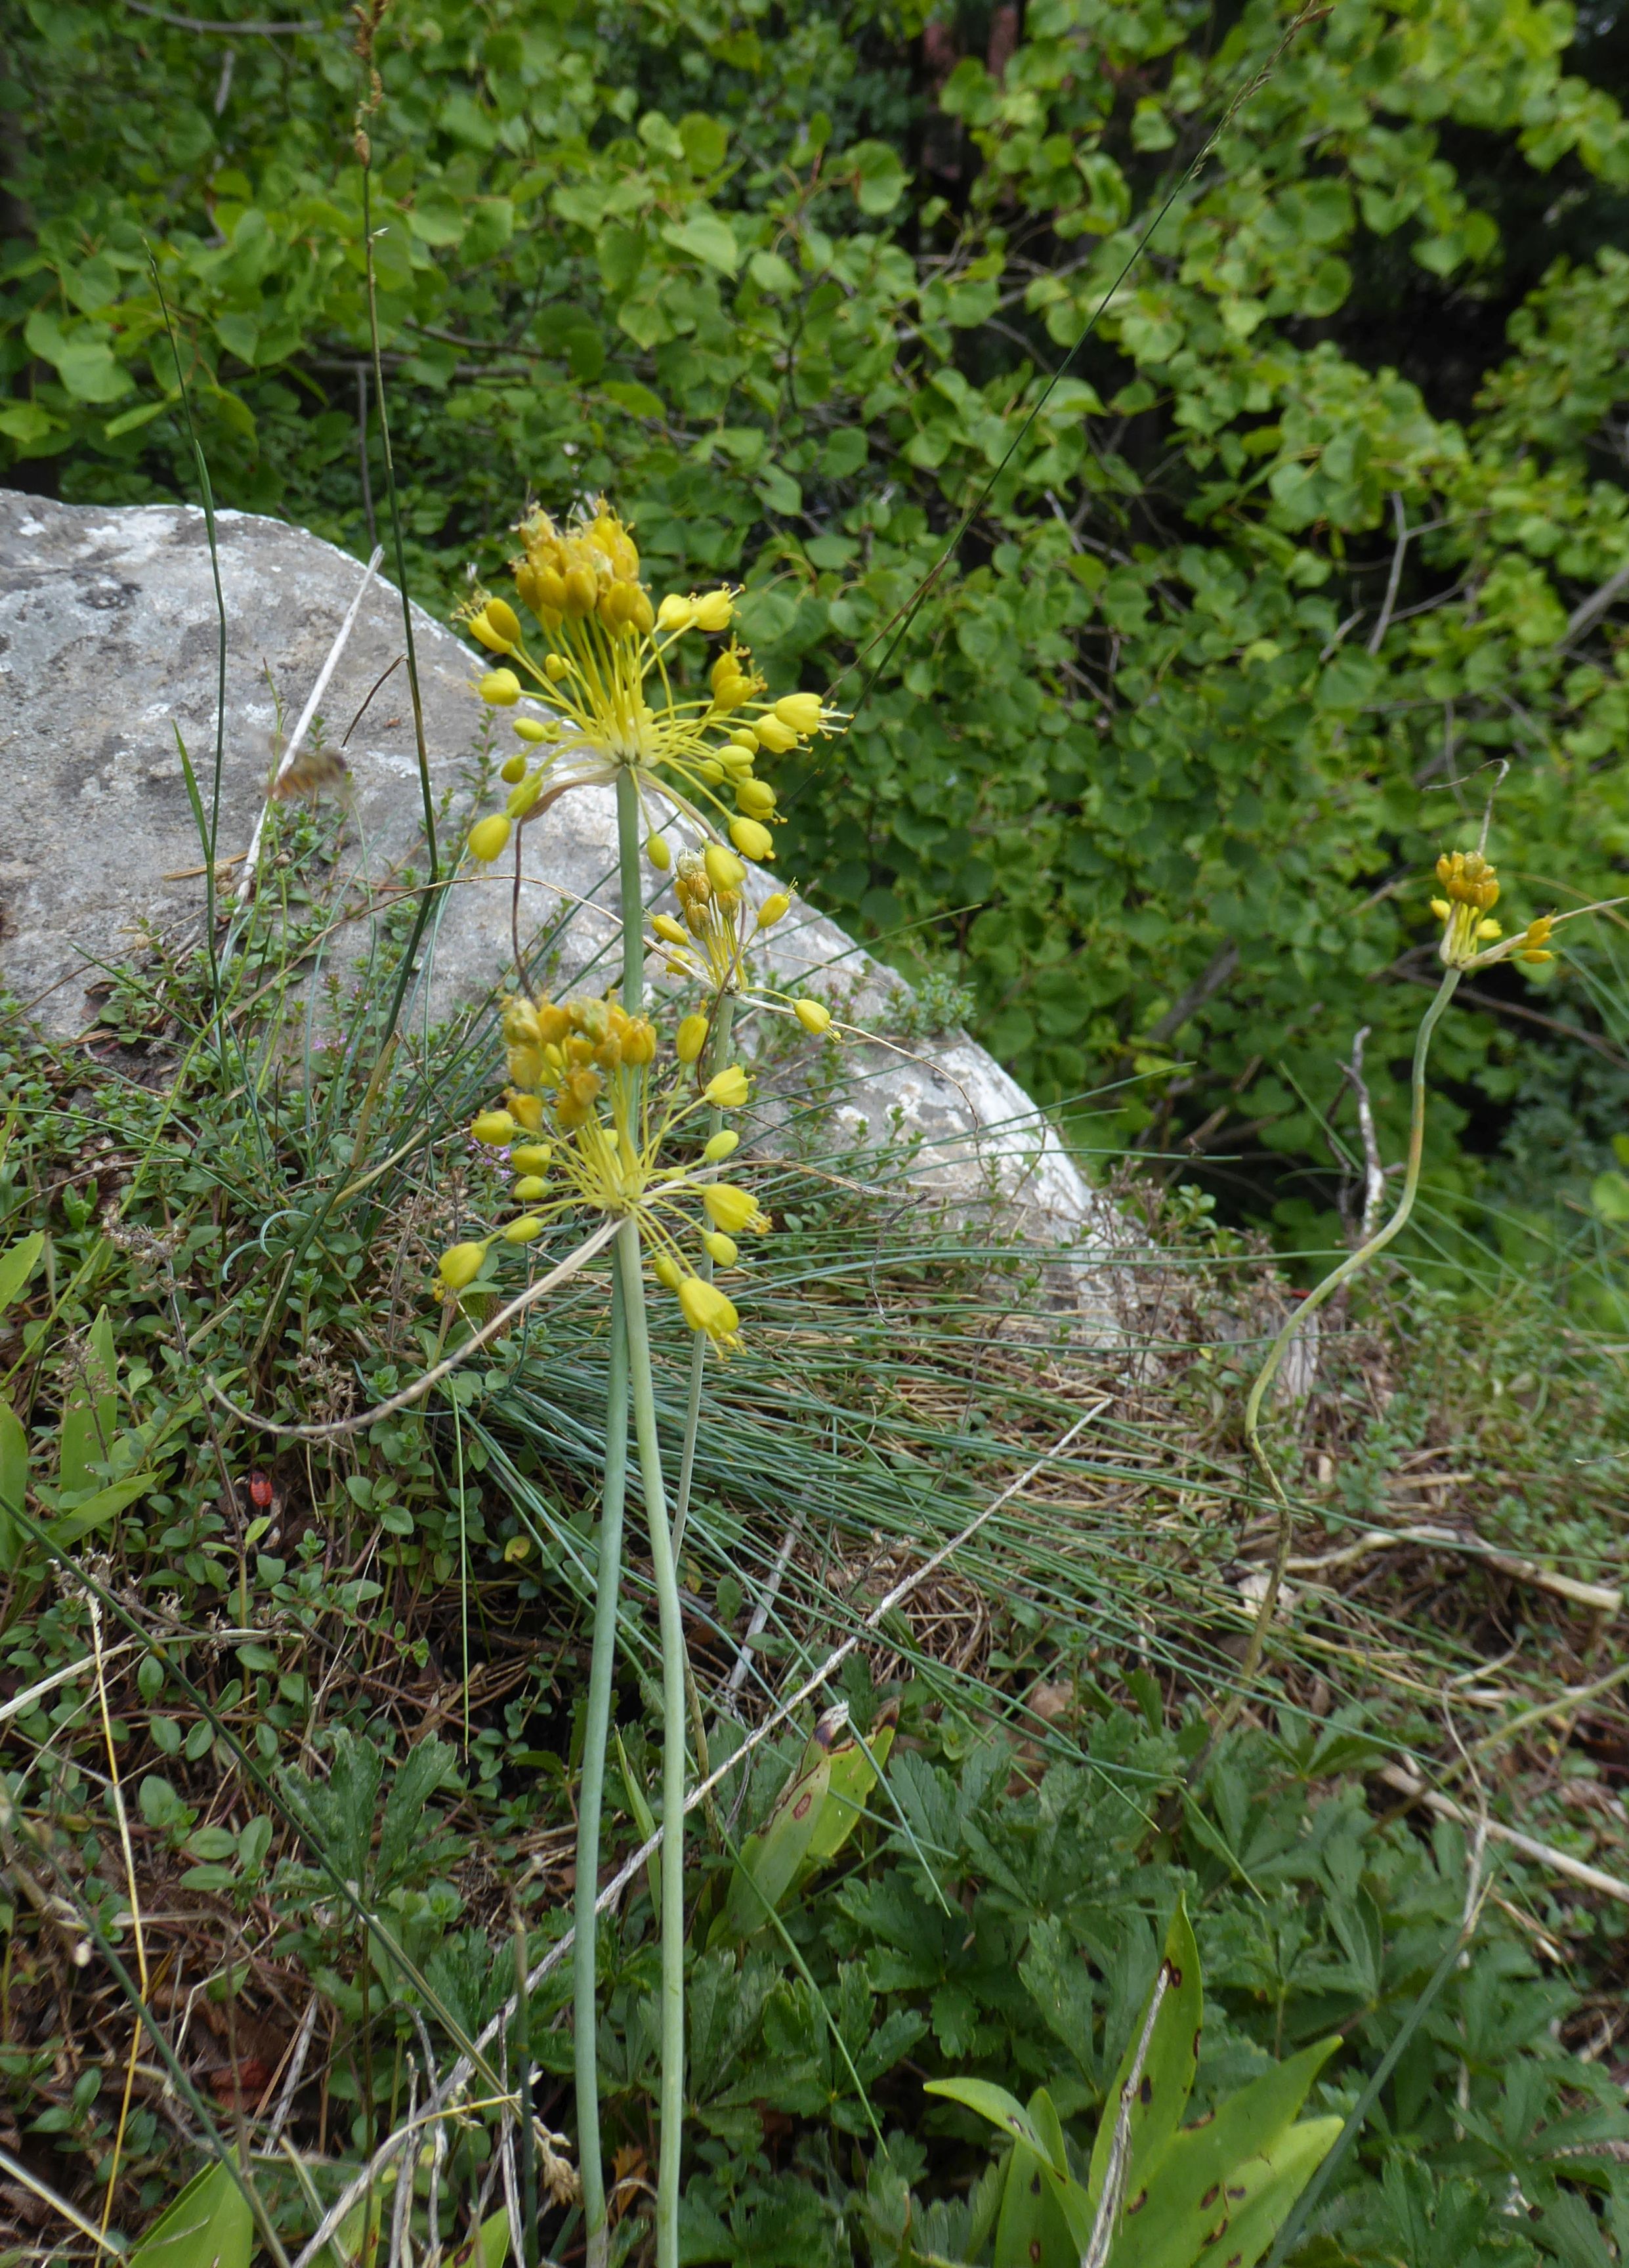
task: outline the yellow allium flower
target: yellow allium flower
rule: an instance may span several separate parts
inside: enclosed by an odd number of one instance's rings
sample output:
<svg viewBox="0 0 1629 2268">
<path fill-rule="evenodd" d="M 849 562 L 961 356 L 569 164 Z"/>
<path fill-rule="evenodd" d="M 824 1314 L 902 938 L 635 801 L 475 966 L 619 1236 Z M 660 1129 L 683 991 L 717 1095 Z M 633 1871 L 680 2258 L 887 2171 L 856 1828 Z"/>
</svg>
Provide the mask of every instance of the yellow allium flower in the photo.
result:
<svg viewBox="0 0 1629 2268">
<path fill-rule="evenodd" d="M 736 1344 L 739 1320 L 733 1305 L 703 1283 L 686 1252 L 686 1241 L 720 1264 L 737 1264 L 736 1237 L 772 1226 L 749 1189 L 711 1180 L 712 1170 L 736 1144 L 708 1141 L 698 1162 L 665 1163 L 672 1137 L 703 1117 L 708 1103 L 686 1071 L 695 1058 L 679 1048 L 662 1071 L 655 1027 L 642 1016 L 630 1015 L 614 997 L 588 997 L 559 1002 L 511 998 L 501 1019 L 510 1082 L 501 1104 L 476 1117 L 471 1132 L 491 1144 L 505 1140 L 517 1176 L 510 1192 L 519 1215 L 497 1233 L 502 1242 L 529 1243 L 552 1223 L 583 1211 L 635 1222 L 657 1280 L 677 1293 L 687 1321 L 722 1346 Z M 440 1296 L 453 1296 L 475 1279 L 493 1237 L 444 1254 L 438 1268 Z M 733 1066 L 710 1083 L 745 1101 L 745 1076 Z"/>
<path fill-rule="evenodd" d="M 540 659 L 528 651 L 520 615 L 503 600 L 478 592 L 460 615 L 480 644 L 511 665 L 488 672 L 479 683 L 482 699 L 511 707 L 524 690 L 518 671 L 529 677 L 558 740 L 539 764 L 532 801 L 510 815 L 518 820 L 548 792 L 613 780 L 620 770 L 631 770 L 642 789 L 657 788 L 717 844 L 727 836 L 743 857 L 759 861 L 773 858 L 774 792 L 753 776 L 753 760 L 763 747 L 781 754 L 847 721 L 812 693 L 784 694 L 773 703 L 748 651 L 731 639 L 698 687 L 679 683 L 671 664 L 678 642 L 693 634 L 720 636 L 731 626 L 736 594 L 726 588 L 651 601 L 630 530 L 602 498 L 562 526 L 539 509 L 518 525 L 523 551 L 512 563 L 517 591 L 547 640 Z M 653 832 L 649 846 L 654 863 L 664 869 L 669 854 L 664 838 Z M 522 718 L 515 729 L 531 742 L 540 727 Z M 719 791 L 733 792 L 733 810 Z"/>
</svg>

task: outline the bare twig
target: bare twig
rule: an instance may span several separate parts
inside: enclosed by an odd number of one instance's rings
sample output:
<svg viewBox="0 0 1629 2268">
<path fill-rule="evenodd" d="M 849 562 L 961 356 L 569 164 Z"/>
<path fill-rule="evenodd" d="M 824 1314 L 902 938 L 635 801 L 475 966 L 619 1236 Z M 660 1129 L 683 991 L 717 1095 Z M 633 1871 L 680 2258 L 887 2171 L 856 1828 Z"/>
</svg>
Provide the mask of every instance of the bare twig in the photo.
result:
<svg viewBox="0 0 1629 2268">
<path fill-rule="evenodd" d="M 1526 1836 L 1495 1821 L 1486 1822 L 1486 1837 L 1503 1843 L 1521 1855 L 1599 1894 L 1629 1906 L 1629 1883 L 1576 1859 L 1566 1852 Z M 1427 1786 L 1422 1780 L 1400 1765 L 1387 1765 L 1377 1775 L 1384 1784 L 1433 1812 L 1436 1815 L 1475 1830 L 1477 1821 L 1464 1808 Z"/>
<path fill-rule="evenodd" d="M 1413 532 L 1407 526 L 1404 502 L 1400 492 L 1393 491 L 1391 497 L 1397 535 L 1387 586 L 1380 615 L 1367 643 L 1367 652 L 1372 657 L 1378 653 L 1391 623 L 1399 587 L 1406 548 Z"/>
<path fill-rule="evenodd" d="M 321 19 L 299 19 L 282 21 L 207 19 L 175 13 L 151 4 L 150 0 L 123 0 L 123 4 L 133 11 L 174 27 L 202 34 L 234 38 L 245 36 L 274 37 L 319 33 L 328 28 Z"/>
<path fill-rule="evenodd" d="M 383 555 L 382 547 L 376 545 L 367 563 L 361 582 L 316 680 L 281 759 L 270 792 L 258 815 L 236 892 L 238 903 L 246 902 L 253 891 L 266 814 L 280 786 L 290 772 L 319 703 L 349 637 L 358 613 Z"/>
<path fill-rule="evenodd" d="M 1385 1193 L 1383 1168 L 1380 1154 L 1371 1102 L 1362 1068 L 1364 1045 L 1372 1027 L 1365 1026 L 1356 1033 L 1346 1072 L 1355 1100 L 1365 1162 L 1365 1191 L 1361 1227 L 1361 1241 L 1368 1241 L 1378 1224 Z"/>
<path fill-rule="evenodd" d="M 1566 647 L 1592 627 L 1629 585 L 1629 562 L 1625 562 L 1611 578 L 1575 608 L 1568 618 L 1561 638 L 1558 642 L 1558 650 Z"/>
<path fill-rule="evenodd" d="M 545 1295 L 574 1275 L 615 1236 L 620 1223 L 613 1218 L 603 1222 L 573 1253 L 510 1303 L 449 1356 L 399 1394 L 356 1416 L 318 1425 L 286 1425 L 269 1420 L 232 1402 L 210 1378 L 205 1381 L 212 1396 L 242 1422 L 261 1432 L 286 1438 L 327 1440 L 365 1429 L 411 1405 Z"/>
<path fill-rule="evenodd" d="M 1318 1557 L 1290 1557 L 1286 1563 L 1287 1572 L 1305 1574 L 1326 1573 L 1387 1549 L 1414 1545 L 1462 1551 L 1521 1581 L 1540 1587 L 1572 1603 L 1610 1617 L 1618 1616 L 1624 1604 L 1622 1590 L 1559 1574 L 1523 1557 L 1488 1547 L 1477 1537 L 1462 1535 L 1447 1528 L 1423 1524 L 1398 1529 L 1369 1530 L 1330 1554 Z"/>
<path fill-rule="evenodd" d="M 1131 2112 L 1137 2097 L 1159 2010 L 1171 1980 L 1170 1964 L 1163 1960 L 1133 2063 L 1119 2095 L 1115 2126 L 1102 2192 L 1088 2245 L 1081 2258 L 1081 2268 L 1104 2268 L 1112 2245 L 1128 2170 Z"/>
</svg>

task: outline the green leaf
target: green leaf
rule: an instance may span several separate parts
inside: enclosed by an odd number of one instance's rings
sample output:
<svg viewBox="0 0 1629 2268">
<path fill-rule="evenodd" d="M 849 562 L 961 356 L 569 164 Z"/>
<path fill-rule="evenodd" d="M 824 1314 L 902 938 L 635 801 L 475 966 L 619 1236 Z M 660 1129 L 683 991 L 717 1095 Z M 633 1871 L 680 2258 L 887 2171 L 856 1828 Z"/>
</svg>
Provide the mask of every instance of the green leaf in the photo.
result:
<svg viewBox="0 0 1629 2268">
<path fill-rule="evenodd" d="M 862 1819 L 866 1800 L 876 1786 L 893 1742 L 898 1721 L 898 1704 L 891 1704 L 877 1722 L 864 1749 L 853 1735 L 840 1742 L 832 1752 L 827 1800 L 818 1818 L 809 1846 L 807 1861 L 811 1868 L 828 1862 L 846 1843 Z"/>
<path fill-rule="evenodd" d="M 956 2102 L 976 2112 L 1010 2137 L 1023 2143 L 1038 2161 L 1049 2162 L 1049 2148 L 1030 2112 L 1011 2094 L 996 2084 L 974 2078 L 956 2078 L 925 2082 L 924 2092 Z M 1060 2174 L 1067 2170 L 1067 2162 L 1060 2161 L 1053 2169 Z"/>
<path fill-rule="evenodd" d="M 54 1544 L 66 1546 L 116 1515 L 143 1493 L 158 1485 L 158 1474 L 144 1471 L 101 1488 L 49 1524 L 48 1533 Z"/>
<path fill-rule="evenodd" d="M 60 1430 L 59 1482 L 63 1490 L 75 1491 L 92 1487 L 100 1476 L 94 1468 L 106 1464 L 112 1452 L 117 1410 L 115 1389 L 116 1358 L 110 1320 L 104 1307 L 92 1324 L 84 1354 L 74 1365 L 64 1395 Z"/>
<path fill-rule="evenodd" d="M 1177 2129 L 1189 2098 L 1196 2070 L 1202 2013 L 1202 1987 L 1199 1954 L 1184 1900 L 1179 1898 L 1167 1933 L 1161 1970 L 1170 1979 L 1155 2020 L 1137 2096 L 1131 2108 L 1126 2197 L 1130 2200 L 1149 2179 Z M 1102 2194 L 1123 2089 L 1129 2080 L 1158 1977 L 1140 2010 L 1105 2102 L 1092 2155 L 1088 2189 L 1094 2210 Z"/>
<path fill-rule="evenodd" d="M 6 1505 L 26 1507 L 30 1447 L 27 1433 L 9 1403 L 0 1402 L 0 1573 L 11 1573 L 26 1557 L 26 1538 L 19 1524 L 7 1513 Z"/>
<path fill-rule="evenodd" d="M 1629 1176 L 1614 1171 L 1609 1171 L 1598 1176 L 1592 1184 L 1590 1193 L 1591 1204 L 1596 1212 L 1603 1219 L 1615 1224 L 1629 1220 Z"/>
<path fill-rule="evenodd" d="M 0 1312 L 10 1307 L 22 1289 L 38 1262 L 44 1247 L 44 1233 L 37 1232 L 9 1248 L 0 1257 Z"/>
<path fill-rule="evenodd" d="M 172 406 L 170 400 L 165 398 L 143 404 L 133 409 L 123 412 L 106 423 L 103 429 L 104 438 L 111 440 L 143 428 L 152 422 Z"/>
<path fill-rule="evenodd" d="M 904 194 L 908 176 L 899 158 L 892 145 L 875 139 L 858 142 L 845 155 L 845 162 L 854 169 L 855 198 L 862 212 L 877 217 L 890 211 Z"/>
<path fill-rule="evenodd" d="M 642 1843 L 649 1840 L 656 1831 L 657 1822 L 643 1790 L 628 1761 L 619 1729 L 614 1735 L 627 1800 Z M 661 1874 L 662 1855 L 659 1850 L 653 1852 L 647 1863 L 647 1877 L 653 1911 L 661 1911 Z"/>
<path fill-rule="evenodd" d="M 664 241 L 705 265 L 733 276 L 737 270 L 740 257 L 736 235 L 727 221 L 706 207 L 697 207 L 683 223 L 664 226 L 661 232 Z"/>
<path fill-rule="evenodd" d="M 1256 2161 L 1249 2161 L 1229 2187 L 1248 2189 L 1244 2202 L 1233 2201 L 1225 2226 L 1207 2232 L 1209 2240 L 1193 2259 L 1193 2268 L 1255 2268 L 1310 2178 L 1338 2138 L 1343 2123 L 1339 2117 L 1330 2116 L 1291 2127 Z M 1265 2178 L 1256 2181 L 1257 2164 L 1266 2167 Z M 1143 2254 L 1137 2253 L 1138 2268 L 1142 2268 Z"/>
<path fill-rule="evenodd" d="M 763 1830 L 748 1837 L 741 1849 L 721 1921 L 721 1941 L 748 1937 L 764 1926 L 770 1913 L 780 1904 L 805 1860 L 828 1794 L 834 1722 L 841 1722 L 833 1711 L 818 1720 L 799 1767 L 782 1790 Z"/>
<path fill-rule="evenodd" d="M 1125 2268 L 1189 2268 L 1220 2224 L 1258 2198 L 1276 2178 L 1280 2164 L 1300 2167 L 1299 2147 L 1283 2158 L 1280 2149 L 1317 2072 L 1341 2043 L 1333 2036 L 1314 2044 L 1225 2100 L 1207 2124 L 1181 2132 L 1152 2165 L 1135 2164 L 1126 2191 L 1122 2230 L 1111 2262 Z M 1340 2129 L 1338 2121 L 1311 2122 L 1320 2131 L 1328 2126 L 1321 2148 L 1304 2168 L 1281 2209 L 1285 2213 Z"/>
<path fill-rule="evenodd" d="M 217 2161 L 192 2180 L 129 2257 L 128 2268 L 248 2268 L 253 2247 L 253 2226 L 249 2206 L 226 2164 Z"/>
<path fill-rule="evenodd" d="M 510 2238 L 509 2215 L 506 2209 L 502 2209 L 482 2223 L 477 2235 L 470 2239 L 449 2257 L 449 2268 L 504 2268 L 509 2256 Z"/>
</svg>

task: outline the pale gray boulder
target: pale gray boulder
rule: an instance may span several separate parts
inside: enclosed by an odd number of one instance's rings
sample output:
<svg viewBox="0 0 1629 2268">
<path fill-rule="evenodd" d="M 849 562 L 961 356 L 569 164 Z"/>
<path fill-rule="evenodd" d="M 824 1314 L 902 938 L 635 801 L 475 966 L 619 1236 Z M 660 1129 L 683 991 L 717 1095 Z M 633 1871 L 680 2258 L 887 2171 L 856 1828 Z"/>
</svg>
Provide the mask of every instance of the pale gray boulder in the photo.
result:
<svg viewBox="0 0 1629 2268">
<path fill-rule="evenodd" d="M 217 613 L 203 517 L 193 508 L 68 506 L 0 490 L 0 977 L 48 1032 L 70 1039 L 96 1024 L 92 989 L 113 965 L 139 957 L 150 935 L 201 937 L 206 887 L 177 735 L 209 799 L 216 733 Z M 905 1053 L 870 1044 L 847 1049 L 822 1108 L 828 1146 L 911 1145 L 914 1182 L 958 1206 L 995 1199 L 1004 1219 L 1047 1243 L 1070 1247 L 1082 1304 L 1102 1313 L 1080 1264 L 1123 1243 L 1112 1210 L 1090 1190 L 1041 1113 L 985 1051 L 959 1032 L 914 1040 Z M 218 835 L 223 902 L 231 902 L 275 764 L 274 733 L 292 729 L 363 580 L 359 562 L 310 534 L 264 517 L 221 512 L 217 556 L 229 630 Z M 527 941 L 576 907 L 554 944 L 555 981 L 610 981 L 617 964 L 612 792 L 584 788 L 529 828 L 519 928 Z M 352 775 L 353 956 L 380 903 L 425 867 L 420 786 L 406 671 L 398 666 L 368 704 L 345 752 Z M 415 635 L 430 767 L 444 836 L 455 838 L 487 752 L 500 758 L 514 746 L 503 719 L 477 701 L 473 682 L 487 662 L 416 607 Z M 510 875 L 467 865 L 447 894 L 427 945 L 412 1017 L 418 1028 L 487 999 L 512 968 Z M 810 983 L 871 1026 L 902 986 L 825 917 L 801 902 L 765 942 L 774 981 Z M 331 748 L 405 644 L 400 597 L 381 574 L 368 586 L 321 703 L 322 740 Z M 769 1080 L 783 1142 L 808 1121 L 783 1073 Z M 1075 1306 L 1049 1267 L 1046 1306 Z"/>
</svg>

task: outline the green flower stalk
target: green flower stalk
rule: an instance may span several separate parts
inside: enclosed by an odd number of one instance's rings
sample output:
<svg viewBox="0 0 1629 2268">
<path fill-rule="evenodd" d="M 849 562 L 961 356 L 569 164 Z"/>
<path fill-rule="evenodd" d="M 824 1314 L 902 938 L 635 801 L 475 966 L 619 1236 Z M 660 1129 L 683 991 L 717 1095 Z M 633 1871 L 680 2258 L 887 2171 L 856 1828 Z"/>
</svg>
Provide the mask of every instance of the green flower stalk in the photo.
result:
<svg viewBox="0 0 1629 2268">
<path fill-rule="evenodd" d="M 1196 1784 L 1208 1765 L 1259 1668 L 1293 1543 L 1294 1510 L 1258 1432 L 1262 1404 L 1290 1342 L 1306 1322 L 1397 1239 L 1413 1215 L 1420 1180 L 1427 1100 L 1426 1076 L 1432 1038 L 1464 974 L 1513 957 L 1530 965 L 1552 961 L 1550 941 L 1559 922 L 1600 909 L 1590 905 L 1565 917 L 1540 916 L 1515 937 L 1506 938 L 1492 913 L 1501 894 L 1496 871 L 1480 849 L 1442 854 L 1435 870 L 1442 894 L 1430 902 L 1443 931 L 1438 950 L 1443 976 L 1417 1030 L 1412 1068 L 1410 1133 L 1402 1189 L 1391 1218 L 1325 1276 L 1289 1315 L 1273 1340 L 1247 1396 L 1244 1427 L 1251 1454 L 1273 1498 L 1279 1517 L 1273 1561 L 1234 1690 L 1188 1778 Z"/>
</svg>

